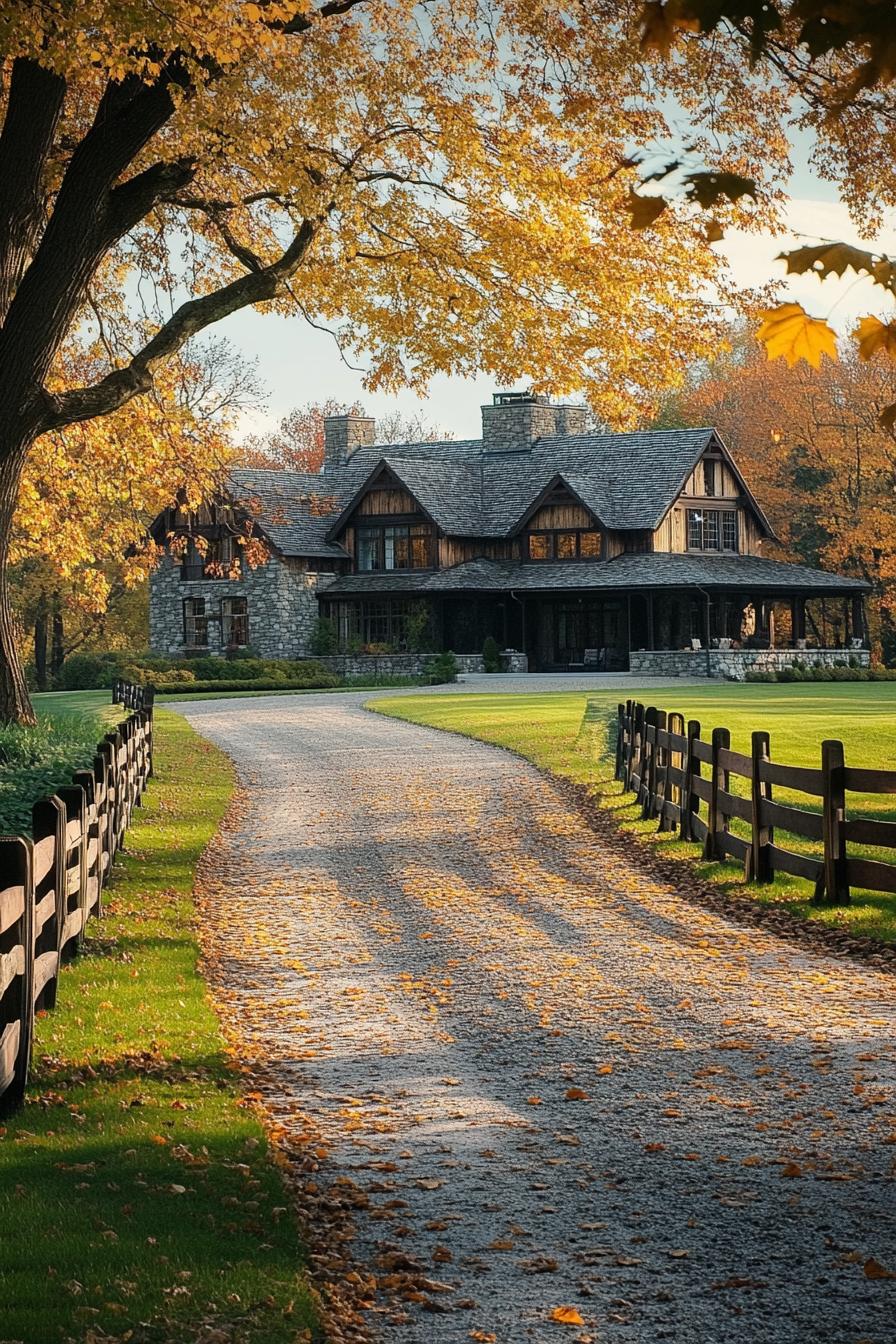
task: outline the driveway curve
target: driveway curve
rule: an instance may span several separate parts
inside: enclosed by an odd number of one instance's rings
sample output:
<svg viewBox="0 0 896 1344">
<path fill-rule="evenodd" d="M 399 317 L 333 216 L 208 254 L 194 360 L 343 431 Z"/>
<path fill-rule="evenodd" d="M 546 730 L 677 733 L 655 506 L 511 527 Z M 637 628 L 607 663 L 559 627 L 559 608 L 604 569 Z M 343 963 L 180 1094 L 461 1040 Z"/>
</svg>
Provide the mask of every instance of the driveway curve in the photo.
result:
<svg viewBox="0 0 896 1344">
<path fill-rule="evenodd" d="M 245 806 L 216 852 L 203 917 L 208 964 L 226 1025 L 254 1071 L 286 1146 L 303 1155 L 312 1244 L 326 1206 L 352 1211 L 355 1278 L 373 1337 L 402 1344 L 459 1344 L 463 1341 L 721 1344 L 893 1344 L 896 1313 L 896 1065 L 893 976 L 809 953 L 695 907 L 601 843 L 555 788 L 533 769 L 500 750 L 365 712 L 358 696 L 196 702 L 181 708 L 196 728 L 232 755 L 246 789 Z M 348 1249 L 331 1243 L 316 1267 L 334 1283 Z"/>
</svg>

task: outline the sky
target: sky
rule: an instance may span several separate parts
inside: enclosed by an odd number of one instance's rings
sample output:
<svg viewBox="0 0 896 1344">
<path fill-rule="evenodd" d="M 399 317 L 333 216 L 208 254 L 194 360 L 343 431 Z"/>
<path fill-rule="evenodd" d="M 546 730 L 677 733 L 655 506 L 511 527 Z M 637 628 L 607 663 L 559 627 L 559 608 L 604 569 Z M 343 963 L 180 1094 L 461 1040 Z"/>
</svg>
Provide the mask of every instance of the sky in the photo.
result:
<svg viewBox="0 0 896 1344">
<path fill-rule="evenodd" d="M 332 397 L 344 403 L 360 402 L 368 413 L 377 417 L 396 410 L 423 419 L 458 439 L 480 437 L 480 405 L 489 402 L 497 386 L 490 374 L 471 379 L 444 376 L 433 379 L 428 396 L 421 400 L 415 393 L 371 394 L 363 388 L 363 373 L 346 366 L 332 337 L 301 320 L 242 310 L 215 329 L 258 364 L 259 375 L 267 395 L 265 408 L 245 414 L 241 428 L 242 434 L 272 429 L 292 407 Z M 807 145 L 802 145 L 790 184 L 791 199 L 786 212 L 787 233 L 776 235 L 730 231 L 720 245 L 727 256 L 736 282 L 742 288 L 764 284 L 771 278 L 785 279 L 785 265 L 775 259 L 784 248 L 837 239 L 896 254 L 896 212 L 874 239 L 859 236 L 834 188 L 812 173 Z M 858 318 L 870 312 L 880 315 L 886 309 L 886 295 L 867 279 L 848 274 L 841 279 L 830 277 L 822 283 L 812 275 L 786 278 L 780 300 L 795 299 L 814 316 L 826 318 L 839 332 L 848 332 Z"/>
</svg>

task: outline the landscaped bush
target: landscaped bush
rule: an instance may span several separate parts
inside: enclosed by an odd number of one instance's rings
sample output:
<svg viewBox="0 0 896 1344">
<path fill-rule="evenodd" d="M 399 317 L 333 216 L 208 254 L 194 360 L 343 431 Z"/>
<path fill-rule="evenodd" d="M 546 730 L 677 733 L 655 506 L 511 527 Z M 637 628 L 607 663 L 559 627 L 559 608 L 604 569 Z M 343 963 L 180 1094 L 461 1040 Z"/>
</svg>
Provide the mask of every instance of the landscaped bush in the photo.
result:
<svg viewBox="0 0 896 1344">
<path fill-rule="evenodd" d="M 175 696 L 195 694 L 206 692 L 272 691 L 329 689 L 343 685 L 342 680 L 335 674 L 323 669 L 318 676 L 304 679 L 266 679 L 242 680 L 238 679 L 194 681 L 182 686 L 171 684 L 156 687 L 158 693 Z"/>
<path fill-rule="evenodd" d="M 823 665 L 806 666 L 795 664 L 772 670 L 754 670 L 748 671 L 745 678 L 747 682 L 765 684 L 777 682 L 781 683 L 832 682 L 863 682 L 871 680 L 887 681 L 896 679 L 896 669 L 877 668 L 873 669 L 842 663 L 831 666 Z"/>
<path fill-rule="evenodd" d="M 483 649 L 483 659 L 484 671 L 487 673 L 498 673 L 501 669 L 501 663 L 499 647 L 493 636 L 488 636 L 484 642 Z"/>
<path fill-rule="evenodd" d="M 336 655 L 339 651 L 339 637 L 336 622 L 329 618 L 319 617 L 316 621 L 311 636 L 310 645 L 312 653 L 319 656 L 329 656 Z"/>
<path fill-rule="evenodd" d="M 426 681 L 430 684 L 438 684 L 456 682 L 459 670 L 457 660 L 453 652 L 442 652 L 426 666 Z"/>
<path fill-rule="evenodd" d="M 40 720 L 36 727 L 0 726 L 0 834 L 30 834 L 32 805 L 40 798 L 53 793 L 62 785 L 71 783 L 72 771 L 92 766 L 94 755 L 106 729 L 94 715 L 74 715 Z"/>
</svg>

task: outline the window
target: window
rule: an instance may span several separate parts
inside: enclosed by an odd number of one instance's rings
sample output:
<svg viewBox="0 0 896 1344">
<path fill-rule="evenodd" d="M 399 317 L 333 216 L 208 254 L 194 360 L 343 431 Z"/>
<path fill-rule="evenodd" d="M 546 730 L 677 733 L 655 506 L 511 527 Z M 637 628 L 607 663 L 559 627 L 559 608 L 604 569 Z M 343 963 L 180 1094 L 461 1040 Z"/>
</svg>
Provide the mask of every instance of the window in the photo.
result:
<svg viewBox="0 0 896 1344">
<path fill-rule="evenodd" d="M 525 553 L 528 559 L 532 561 L 591 559 L 599 559 L 602 551 L 602 536 L 598 530 L 537 531 L 527 534 Z"/>
<path fill-rule="evenodd" d="M 187 598 L 183 604 L 184 628 L 184 641 L 185 647 L 191 649 L 204 648 L 208 647 L 208 617 L 206 613 L 206 603 L 204 598 Z"/>
<path fill-rule="evenodd" d="M 361 571 L 382 571 L 422 569 L 431 567 L 431 549 L 432 529 L 428 523 L 405 523 L 361 527 L 358 532 L 357 555 L 357 568 Z"/>
<path fill-rule="evenodd" d="M 240 648 L 248 646 L 248 615 L 247 598 L 238 596 L 223 599 L 221 603 L 222 637 L 222 642 L 225 648 Z"/>
<path fill-rule="evenodd" d="M 192 539 L 186 552 L 181 568 L 181 579 L 187 581 L 233 577 L 234 566 L 239 564 L 239 553 L 233 535 L 229 533 L 223 533 L 219 536 L 206 538 L 207 546 L 204 556 Z"/>
<path fill-rule="evenodd" d="M 355 648 L 363 649 L 372 646 L 386 646 L 399 650 L 407 647 L 409 626 L 412 621 L 419 625 L 421 614 L 427 609 L 417 601 L 385 598 L 380 600 L 371 599 L 354 602 L 323 603 L 323 613 L 337 628 L 340 649 L 351 651 Z"/>
<path fill-rule="evenodd" d="M 706 510 L 687 510 L 688 550 L 738 551 L 737 510 L 706 509 Z"/>
<path fill-rule="evenodd" d="M 712 497 L 717 495 L 718 465 L 715 459 L 709 458 L 703 458 L 703 493 L 707 496 Z"/>
</svg>

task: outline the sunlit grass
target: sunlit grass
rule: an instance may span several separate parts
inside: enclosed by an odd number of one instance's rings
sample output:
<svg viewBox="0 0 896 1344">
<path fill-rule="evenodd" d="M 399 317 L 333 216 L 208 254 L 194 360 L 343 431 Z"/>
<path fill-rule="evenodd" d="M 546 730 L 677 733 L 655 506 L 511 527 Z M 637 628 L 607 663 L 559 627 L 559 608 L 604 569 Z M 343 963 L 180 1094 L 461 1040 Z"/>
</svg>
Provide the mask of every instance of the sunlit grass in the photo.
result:
<svg viewBox="0 0 896 1344">
<path fill-rule="evenodd" d="M 230 764 L 177 715 L 157 712 L 156 777 L 138 810 L 107 898 L 107 916 L 92 923 L 84 952 L 61 976 L 58 1008 L 38 1021 L 32 1082 L 25 1110 L 7 1122 L 0 1145 L 0 1338 L 38 1344 L 95 1336 L 160 1341 L 196 1339 L 202 1323 L 246 1344 L 287 1344 L 315 1319 L 301 1271 L 302 1256 L 281 1179 L 267 1152 L 260 1122 L 240 1104 L 237 1083 L 197 965 L 192 888 L 197 860 L 222 818 L 234 786 Z"/>
<path fill-rule="evenodd" d="M 699 847 L 657 832 L 657 823 L 641 821 L 639 809 L 613 778 L 612 733 L 620 691 L 616 691 L 520 695 L 495 694 L 412 697 L 371 702 L 370 708 L 402 719 L 460 733 L 512 749 L 542 767 L 588 788 L 625 828 L 651 844 L 662 845 L 664 855 L 695 867 L 700 876 L 731 892 L 744 891 L 762 900 L 777 903 L 807 918 L 847 926 L 857 934 L 896 940 L 896 896 L 854 890 L 851 906 L 832 908 L 811 905 L 811 883 L 782 875 L 771 887 L 745 886 L 738 864 L 703 864 Z M 734 750 L 749 752 L 751 731 L 762 728 L 770 733 L 772 758 L 788 764 L 818 767 L 822 739 L 843 740 L 847 764 L 896 770 L 896 686 L 891 683 L 820 683 L 816 685 L 737 685 L 725 683 L 641 691 L 634 685 L 625 695 L 701 722 L 704 738 L 718 725 L 730 728 Z M 893 797 L 849 798 L 854 812 L 883 819 L 896 819 Z M 776 796 L 803 806 L 818 806 L 806 797 L 778 789 Z M 811 844 L 782 836 L 780 842 L 790 848 L 811 850 Z"/>
</svg>

